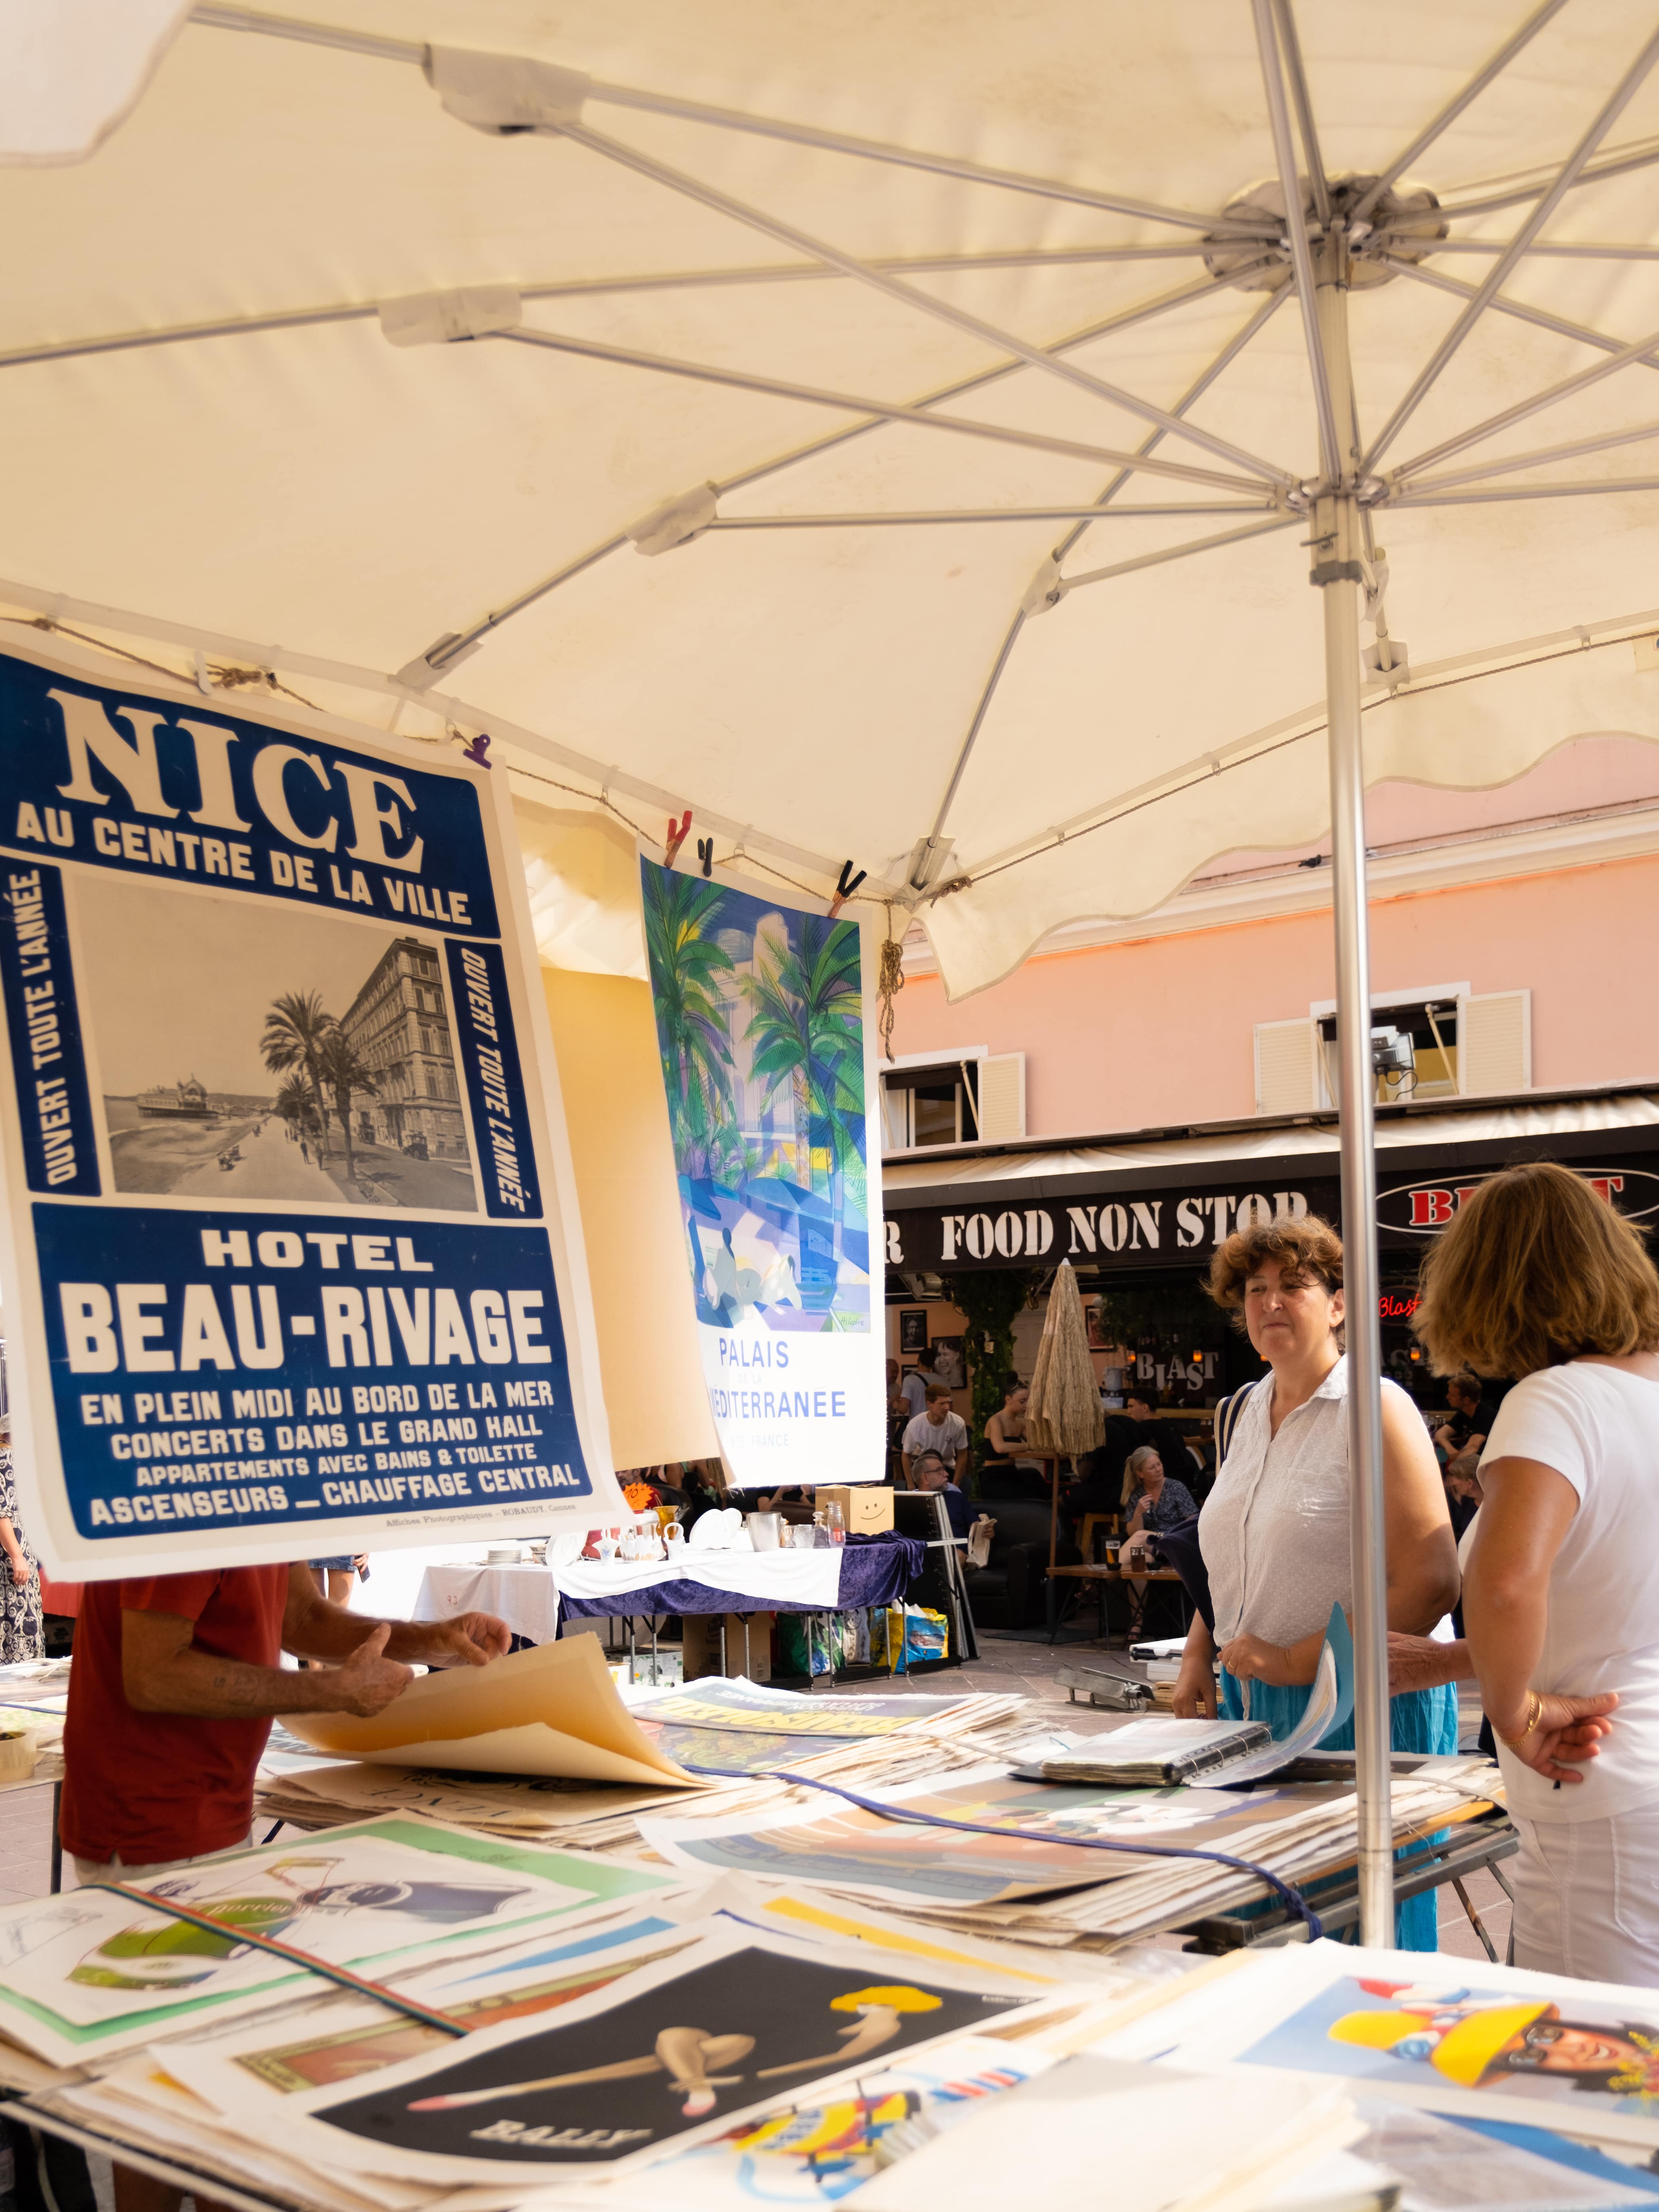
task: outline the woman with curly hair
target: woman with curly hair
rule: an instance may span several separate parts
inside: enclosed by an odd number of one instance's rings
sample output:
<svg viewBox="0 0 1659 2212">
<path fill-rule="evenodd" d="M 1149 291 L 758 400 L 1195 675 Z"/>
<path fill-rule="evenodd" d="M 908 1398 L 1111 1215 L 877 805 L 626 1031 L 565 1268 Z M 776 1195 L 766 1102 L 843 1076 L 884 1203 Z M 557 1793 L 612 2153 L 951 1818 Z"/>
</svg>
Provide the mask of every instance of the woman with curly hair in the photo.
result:
<svg viewBox="0 0 1659 2212">
<path fill-rule="evenodd" d="M 1513 1920 L 1516 1964 L 1585 1978 L 1659 1985 L 1659 1278 L 1640 1233 L 1579 1176 L 1553 1163 L 1508 1169 L 1472 1192 L 1425 1260 L 1415 1328 L 1438 1372 L 1518 1378 L 1497 1413 L 1480 1467 L 1484 1502 L 1469 1542 L 1463 1610 L 1469 1650 L 1498 1745 L 1510 1809 L 1522 1836 Z"/>
<path fill-rule="evenodd" d="M 1208 1279 L 1211 1297 L 1236 1316 L 1271 1372 L 1249 1389 L 1198 1530 L 1215 1611 L 1214 1637 L 1198 1620 L 1188 1636 L 1175 1697 L 1178 1715 L 1215 1712 L 1214 1659 L 1220 1656 L 1222 1712 L 1266 1721 L 1279 1739 L 1291 1733 L 1306 1707 L 1333 1603 L 1352 1613 L 1351 1516 L 1341 1242 L 1328 1223 L 1311 1216 L 1261 1223 L 1231 1235 L 1217 1251 Z M 1387 1381 L 1382 1385 L 1389 1628 L 1425 1638 L 1456 1603 L 1459 1586 L 1455 1545 L 1436 1455 L 1408 1395 Z M 1391 1743 L 1396 1750 L 1454 1753 L 1457 1741 L 1456 1690 L 1447 1680 L 1391 1699 Z M 1399 1948 L 1431 1950 L 1438 1948 L 1433 1893 L 1407 1901 L 1396 1918 Z M 1326 1748 L 1352 1748 L 1352 1722 L 1325 1740 Z"/>
</svg>

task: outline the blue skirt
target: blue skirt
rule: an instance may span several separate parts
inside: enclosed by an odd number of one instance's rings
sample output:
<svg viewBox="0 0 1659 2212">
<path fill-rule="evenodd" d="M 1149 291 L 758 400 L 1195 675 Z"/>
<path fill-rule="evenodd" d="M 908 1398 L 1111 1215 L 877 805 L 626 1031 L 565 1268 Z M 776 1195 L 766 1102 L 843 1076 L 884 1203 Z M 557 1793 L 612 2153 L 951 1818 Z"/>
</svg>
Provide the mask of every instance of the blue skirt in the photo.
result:
<svg viewBox="0 0 1659 2212">
<path fill-rule="evenodd" d="M 1390 1744 L 1394 1751 L 1442 1755 L 1455 1754 L 1458 1747 L 1458 1709 L 1455 1686 L 1448 1684 L 1398 1695 L 1390 1699 Z M 1310 1686 L 1277 1686 L 1255 1680 L 1250 1683 L 1250 1717 L 1267 1723 L 1277 1741 L 1288 1735 L 1300 1719 L 1310 1692 Z M 1437 1893 L 1428 1890 L 1396 1907 L 1395 1948 L 1401 1950 L 1435 1952 L 1438 1948 Z M 1221 1671 L 1222 1711 L 1228 1718 L 1244 1718 L 1241 1685 L 1224 1668 Z M 1319 1749 L 1351 1751 L 1356 1747 L 1352 1717 L 1322 1740 Z M 1395 1854 L 1402 1860 L 1443 1839 L 1445 1831 Z"/>
</svg>

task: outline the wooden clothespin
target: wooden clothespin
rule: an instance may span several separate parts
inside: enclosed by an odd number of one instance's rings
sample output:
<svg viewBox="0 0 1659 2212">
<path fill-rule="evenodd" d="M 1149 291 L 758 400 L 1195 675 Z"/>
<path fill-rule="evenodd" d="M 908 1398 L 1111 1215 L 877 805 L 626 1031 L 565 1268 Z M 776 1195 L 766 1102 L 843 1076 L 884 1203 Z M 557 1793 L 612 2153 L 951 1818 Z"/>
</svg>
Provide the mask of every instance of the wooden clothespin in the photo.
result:
<svg viewBox="0 0 1659 2212">
<path fill-rule="evenodd" d="M 712 837 L 698 840 L 696 848 L 702 876 L 706 878 L 711 878 L 714 855 L 714 841 Z"/>
<path fill-rule="evenodd" d="M 678 823 L 671 815 L 668 821 L 664 866 L 672 867 L 690 830 L 692 820 L 692 811 L 688 807 Z"/>
<path fill-rule="evenodd" d="M 840 872 L 836 893 L 829 908 L 829 918 L 833 920 L 836 916 L 846 900 L 854 895 L 866 879 L 867 872 L 860 870 L 855 876 L 852 874 L 853 862 L 850 859 L 843 863 Z"/>
<path fill-rule="evenodd" d="M 487 757 L 491 740 L 489 732 L 479 732 L 462 749 L 464 757 L 473 764 L 486 769 L 492 769 L 493 764 Z"/>
</svg>

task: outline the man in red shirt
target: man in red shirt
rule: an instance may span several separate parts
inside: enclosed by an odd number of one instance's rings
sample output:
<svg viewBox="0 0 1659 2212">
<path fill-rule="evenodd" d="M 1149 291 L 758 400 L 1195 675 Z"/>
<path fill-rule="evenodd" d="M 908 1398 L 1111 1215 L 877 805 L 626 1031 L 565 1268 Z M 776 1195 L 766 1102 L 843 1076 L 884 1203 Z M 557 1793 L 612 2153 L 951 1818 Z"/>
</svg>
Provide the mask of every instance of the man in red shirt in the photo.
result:
<svg viewBox="0 0 1659 2212">
<path fill-rule="evenodd" d="M 306 1565 L 298 1563 L 87 1584 L 81 1598 L 67 1709 L 60 1833 L 83 1881 L 150 1871 L 245 1844 L 251 1831 L 254 1775 L 275 1715 L 301 1711 L 377 1714 L 414 1679 L 410 1663 L 480 1665 L 507 1651 L 511 1635 L 501 1620 L 474 1612 L 441 1625 L 374 1621 L 321 1597 Z M 330 1664 L 295 1672 L 280 1668 L 283 1650 Z"/>
</svg>

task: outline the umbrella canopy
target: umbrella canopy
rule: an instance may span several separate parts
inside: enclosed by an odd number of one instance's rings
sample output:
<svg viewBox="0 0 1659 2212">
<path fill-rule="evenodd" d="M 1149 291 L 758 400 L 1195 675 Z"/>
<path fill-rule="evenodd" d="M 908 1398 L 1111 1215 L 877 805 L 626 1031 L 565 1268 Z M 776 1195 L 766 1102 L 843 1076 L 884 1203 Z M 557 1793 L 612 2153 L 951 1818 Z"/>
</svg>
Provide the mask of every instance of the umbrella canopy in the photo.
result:
<svg viewBox="0 0 1659 2212">
<path fill-rule="evenodd" d="M 1055 1274 L 1030 1383 L 1027 1421 L 1028 1439 L 1038 1451 L 1078 1456 L 1097 1448 L 1104 1440 L 1104 1421 L 1098 1384 L 1089 1349 L 1086 1322 L 1074 1271 L 1069 1261 L 1063 1261 Z"/>
<path fill-rule="evenodd" d="M 952 992 L 992 981 L 1065 920 L 1146 911 L 1224 849 L 1308 842 L 1326 823 L 1318 599 L 1306 588 L 1310 486 L 1325 470 L 1285 192 L 1349 222 L 1351 328 L 1373 594 L 1389 636 L 1368 678 L 1366 775 L 1469 786 L 1504 781 L 1587 731 L 1653 735 L 1659 696 L 1623 640 L 1655 620 L 1651 350 L 1659 91 L 1650 11 L 1631 0 L 1402 2 L 1387 31 L 1339 0 L 1303 0 L 1285 84 L 1291 115 L 1305 89 L 1318 161 L 1274 130 L 1249 0 L 883 8 L 830 19 L 796 7 L 574 0 L 553 18 L 529 0 L 333 0 L 324 28 L 204 5 L 161 54 L 143 98 L 90 161 L 0 177 L 9 275 L 0 316 L 7 488 L 0 536 L 6 601 L 94 628 L 99 613 L 220 660 L 276 663 L 293 689 L 341 707 L 354 678 L 413 731 L 488 727 L 514 757 L 620 803 L 653 835 L 673 802 L 718 842 L 817 884 L 853 857 L 875 888 L 960 886 L 922 909 Z"/>
<path fill-rule="evenodd" d="M 322 24 L 204 0 L 181 31 L 158 4 L 100 80 L 50 82 L 76 45 L 41 35 L 39 6 L 0 29 L 27 69 L 0 199 L 9 253 L 0 331 L 7 493 L 0 520 L 0 605 L 195 672 L 204 692 L 258 679 L 434 741 L 484 732 L 544 801 L 549 782 L 652 830 L 689 805 L 710 849 L 811 891 L 846 885 L 921 913 L 953 994 L 994 981 L 1063 921 L 1145 913 L 1226 850 L 1305 844 L 1332 820 L 1348 1271 L 1363 1930 L 1387 1938 L 1391 1853 L 1362 787 L 1384 777 L 1473 787 L 1506 781 L 1580 734 L 1656 735 L 1651 398 L 1659 32 L 1638 0 L 1401 0 L 1385 21 L 1343 0 L 1008 0 L 823 11 L 721 0 L 331 0 Z M 550 890 L 550 928 L 607 931 Z"/>
</svg>

